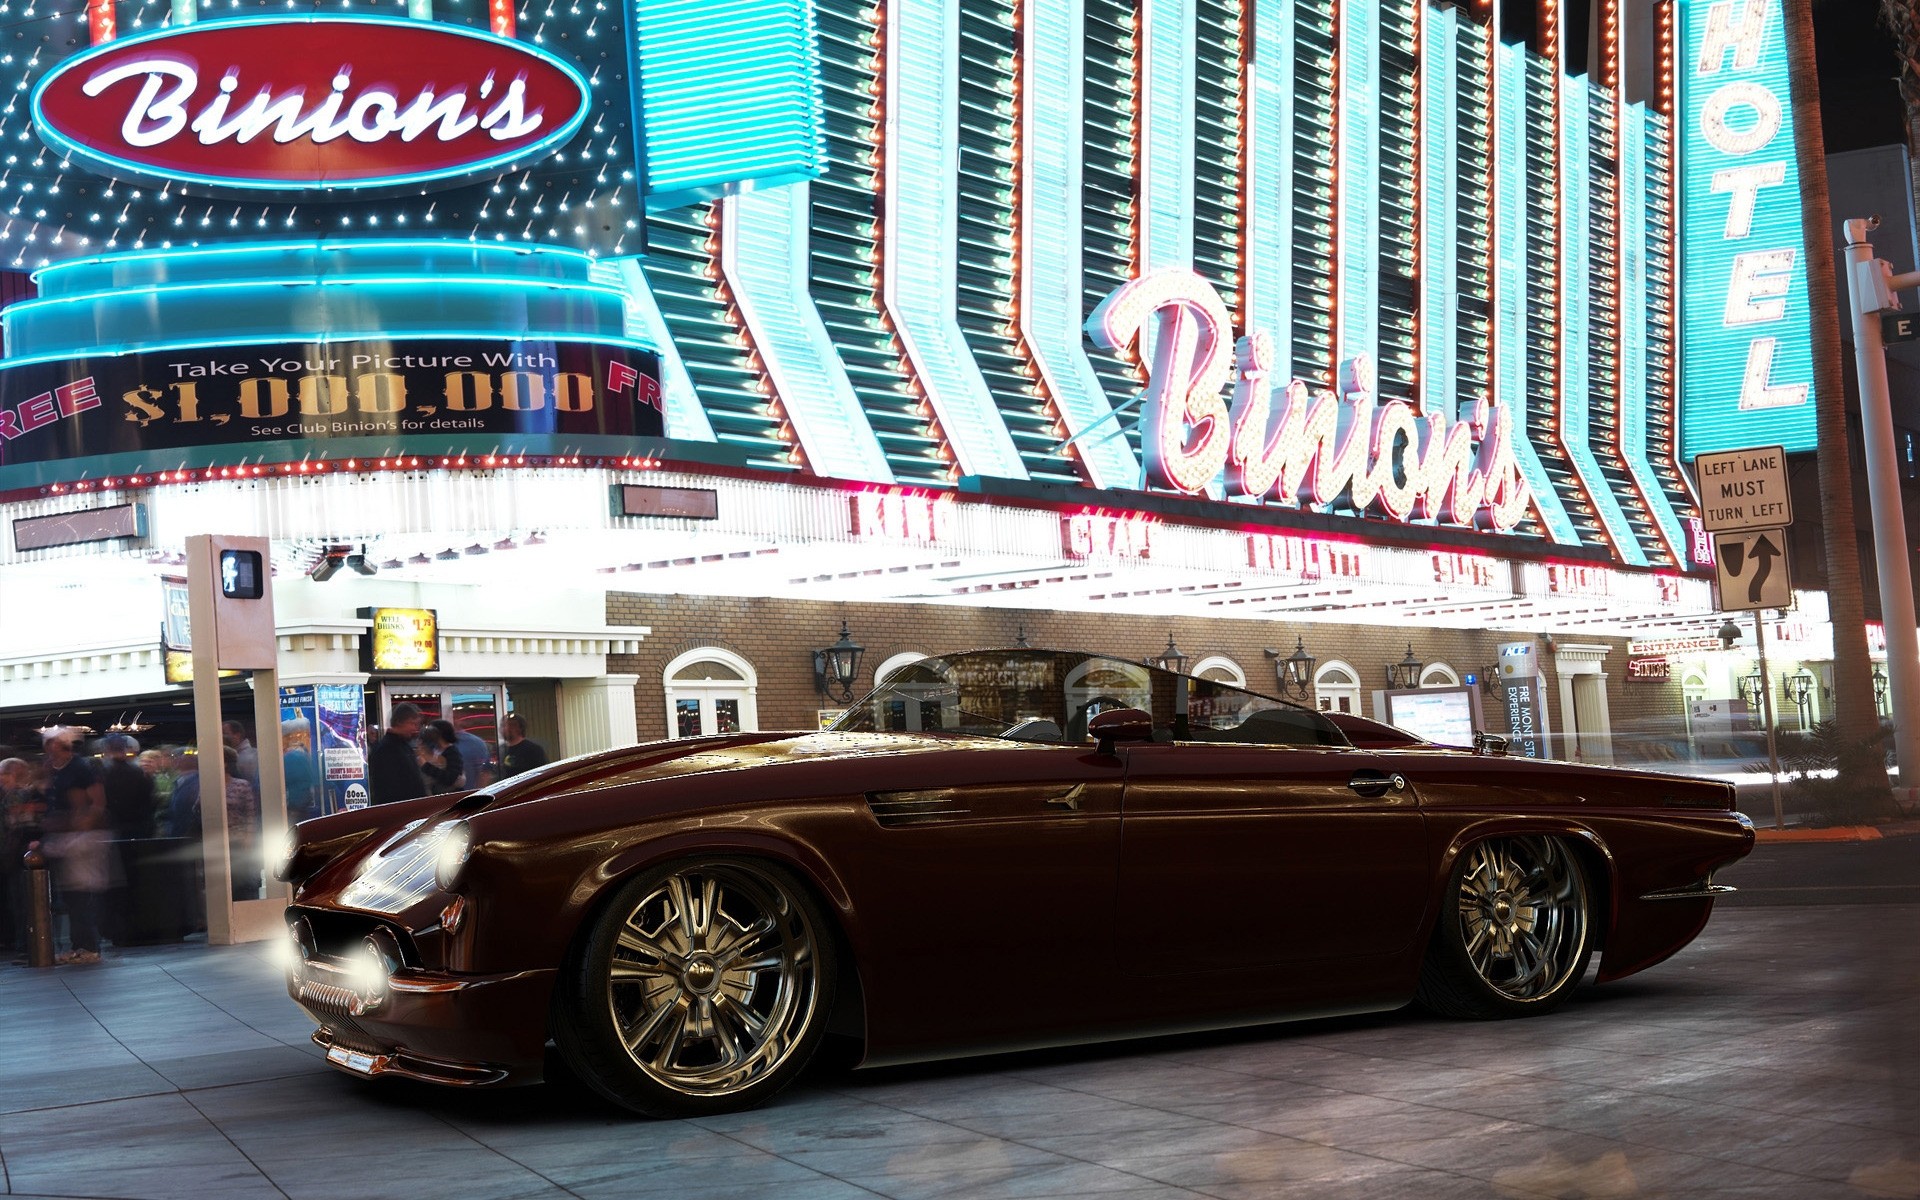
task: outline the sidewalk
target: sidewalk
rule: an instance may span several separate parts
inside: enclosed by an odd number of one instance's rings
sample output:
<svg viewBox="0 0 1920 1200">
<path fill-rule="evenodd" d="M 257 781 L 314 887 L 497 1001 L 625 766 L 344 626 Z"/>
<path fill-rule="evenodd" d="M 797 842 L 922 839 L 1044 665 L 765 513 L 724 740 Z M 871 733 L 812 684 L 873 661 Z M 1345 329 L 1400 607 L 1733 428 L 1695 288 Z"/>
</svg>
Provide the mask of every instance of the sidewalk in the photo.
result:
<svg viewBox="0 0 1920 1200">
<path fill-rule="evenodd" d="M 1609 1196 L 1830 1200 L 1919 1195 L 1920 1045 L 1912 1038 L 1913 999 L 1896 985 L 1920 970 L 1920 904 L 1806 905 L 1719 910 L 1700 941 L 1645 976 L 1577 993 L 1565 1010 L 1536 1020 L 1457 1023 L 1408 1012 L 867 1072 L 818 1069 L 766 1109 L 687 1121 L 634 1120 L 568 1084 L 481 1093 L 359 1082 L 322 1064 L 265 948 L 189 945 L 115 952 L 100 966 L 0 970 L 0 1190 L 15 1195 L 164 1200 L 885 1200 L 1513 1200 Z"/>
</svg>

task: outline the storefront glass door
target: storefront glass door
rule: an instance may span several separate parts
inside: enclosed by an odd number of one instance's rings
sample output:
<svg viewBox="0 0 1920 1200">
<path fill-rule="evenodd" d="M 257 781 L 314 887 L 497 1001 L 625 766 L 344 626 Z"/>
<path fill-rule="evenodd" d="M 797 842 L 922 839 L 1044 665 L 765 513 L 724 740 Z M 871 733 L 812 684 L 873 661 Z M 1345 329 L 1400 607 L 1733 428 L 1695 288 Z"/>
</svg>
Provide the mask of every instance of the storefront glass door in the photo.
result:
<svg viewBox="0 0 1920 1200">
<path fill-rule="evenodd" d="M 428 721 L 446 718 L 459 732 L 473 735 L 485 743 L 490 763 L 498 763 L 500 724 L 507 712 L 503 685 L 491 683 L 473 684 L 467 683 L 441 684 L 437 682 L 424 685 L 415 682 L 381 683 L 380 688 L 380 721 L 384 729 L 394 705 L 405 702 L 414 704 Z M 472 786 L 487 781 L 469 779 Z"/>
</svg>

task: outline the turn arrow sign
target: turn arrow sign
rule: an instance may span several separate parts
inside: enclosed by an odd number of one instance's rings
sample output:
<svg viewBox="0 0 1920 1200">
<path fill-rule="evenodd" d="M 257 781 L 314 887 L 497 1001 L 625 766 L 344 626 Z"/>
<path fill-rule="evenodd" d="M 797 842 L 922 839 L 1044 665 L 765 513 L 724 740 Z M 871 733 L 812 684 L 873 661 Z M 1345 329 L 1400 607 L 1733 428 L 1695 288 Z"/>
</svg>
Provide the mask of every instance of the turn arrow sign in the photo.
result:
<svg viewBox="0 0 1920 1200">
<path fill-rule="evenodd" d="M 1750 552 L 1755 564 L 1753 575 L 1748 588 L 1748 598 L 1751 603 L 1759 604 L 1762 600 L 1764 584 L 1772 573 L 1774 561 L 1783 553 L 1766 534 L 1762 534 L 1754 543 Z"/>
</svg>

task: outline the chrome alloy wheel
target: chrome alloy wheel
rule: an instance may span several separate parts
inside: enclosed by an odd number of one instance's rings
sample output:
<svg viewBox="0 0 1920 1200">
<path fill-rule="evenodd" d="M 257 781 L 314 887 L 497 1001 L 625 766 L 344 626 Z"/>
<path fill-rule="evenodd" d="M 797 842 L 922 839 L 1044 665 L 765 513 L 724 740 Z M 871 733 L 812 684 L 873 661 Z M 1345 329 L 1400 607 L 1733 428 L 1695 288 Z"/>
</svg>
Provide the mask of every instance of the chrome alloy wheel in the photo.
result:
<svg viewBox="0 0 1920 1200">
<path fill-rule="evenodd" d="M 803 910 L 782 884 L 748 867 L 697 864 L 665 876 L 629 911 L 617 933 L 606 984 L 614 1027 L 634 1064 L 656 1084 L 686 1096 L 724 1096 L 744 1089 L 779 1069 L 794 1052 L 819 1000 L 815 938 L 819 936 Z"/>
<path fill-rule="evenodd" d="M 1560 841 L 1549 837 L 1518 837 L 1480 842 L 1467 849 L 1457 900 L 1462 945 L 1474 970 L 1486 984 L 1503 997 L 1521 1002 L 1551 994 L 1587 962 L 1587 900 L 1580 868 Z"/>
</svg>

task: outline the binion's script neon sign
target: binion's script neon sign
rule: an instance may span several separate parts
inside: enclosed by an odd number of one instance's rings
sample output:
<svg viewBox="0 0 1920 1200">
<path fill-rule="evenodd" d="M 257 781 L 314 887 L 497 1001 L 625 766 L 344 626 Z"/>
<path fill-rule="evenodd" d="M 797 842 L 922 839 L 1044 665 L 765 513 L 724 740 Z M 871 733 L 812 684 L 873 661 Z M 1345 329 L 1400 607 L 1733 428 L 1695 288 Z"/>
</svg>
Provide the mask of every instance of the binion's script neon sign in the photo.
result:
<svg viewBox="0 0 1920 1200">
<path fill-rule="evenodd" d="M 1449 421 L 1445 413 L 1422 413 L 1404 401 L 1378 401 L 1369 363 L 1360 357 L 1343 364 L 1341 393 L 1311 389 L 1297 378 L 1275 388 L 1271 337 L 1253 330 L 1230 348 L 1231 323 L 1224 303 L 1209 282 L 1190 270 L 1171 267 L 1132 281 L 1112 292 L 1088 317 L 1087 331 L 1104 349 L 1121 350 L 1135 343 L 1154 321 L 1142 440 L 1149 480 L 1191 494 L 1203 492 L 1225 471 L 1227 487 L 1237 494 L 1293 505 L 1346 505 L 1404 521 L 1417 518 L 1505 532 L 1513 528 L 1529 508 L 1531 496 L 1514 456 L 1510 415 L 1483 397 L 1464 421 Z M 1232 377 L 1232 406 L 1221 394 Z"/>
</svg>

